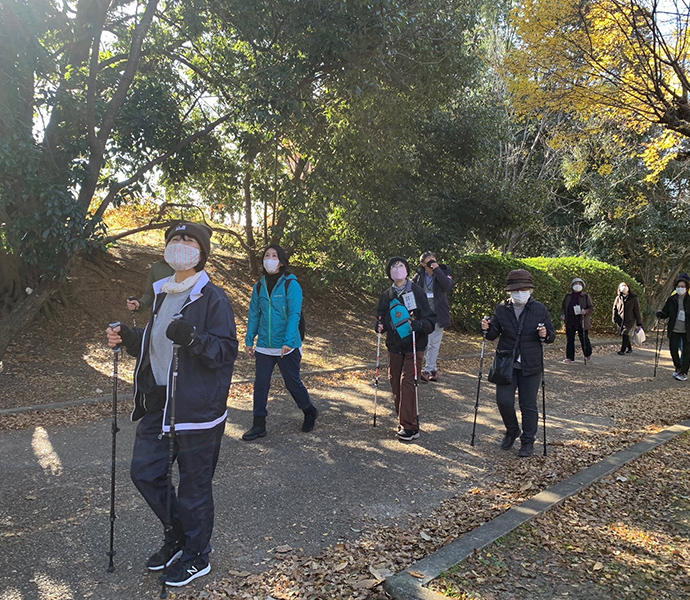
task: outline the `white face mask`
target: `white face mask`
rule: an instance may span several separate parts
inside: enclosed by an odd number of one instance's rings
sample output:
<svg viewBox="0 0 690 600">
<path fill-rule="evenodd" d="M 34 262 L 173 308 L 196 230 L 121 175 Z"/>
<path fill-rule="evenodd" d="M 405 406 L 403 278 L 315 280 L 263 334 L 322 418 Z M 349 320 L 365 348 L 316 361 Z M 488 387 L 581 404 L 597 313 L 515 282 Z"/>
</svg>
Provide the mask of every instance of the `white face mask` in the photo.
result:
<svg viewBox="0 0 690 600">
<path fill-rule="evenodd" d="M 199 249 L 183 243 L 170 243 L 165 247 L 164 258 L 165 262 L 175 271 L 186 271 L 195 267 L 199 264 L 201 253 Z"/>
<path fill-rule="evenodd" d="M 407 278 L 407 269 L 403 266 L 399 266 L 397 267 L 392 267 L 390 271 L 391 278 L 395 281 L 403 280 Z"/>
<path fill-rule="evenodd" d="M 531 290 L 526 290 L 522 291 L 511 292 L 510 294 L 513 301 L 516 305 L 522 305 L 526 304 L 529 299 L 531 295 Z"/>
<path fill-rule="evenodd" d="M 628 291 L 628 287 L 626 286 L 621 286 L 619 289 L 619 290 L 623 295 L 627 295 Z"/>
<path fill-rule="evenodd" d="M 686 289 L 685 287 L 677 287 L 676 289 L 676 293 L 680 296 L 681 296 L 685 295 L 687 290 Z"/>
<path fill-rule="evenodd" d="M 573 285 L 573 291 L 577 292 L 581 292 L 583 288 L 582 285 L 578 284 L 574 284 L 576 285 Z"/>
<path fill-rule="evenodd" d="M 265 271 L 270 274 L 274 274 L 278 272 L 280 263 L 279 259 L 264 259 L 263 264 Z"/>
</svg>

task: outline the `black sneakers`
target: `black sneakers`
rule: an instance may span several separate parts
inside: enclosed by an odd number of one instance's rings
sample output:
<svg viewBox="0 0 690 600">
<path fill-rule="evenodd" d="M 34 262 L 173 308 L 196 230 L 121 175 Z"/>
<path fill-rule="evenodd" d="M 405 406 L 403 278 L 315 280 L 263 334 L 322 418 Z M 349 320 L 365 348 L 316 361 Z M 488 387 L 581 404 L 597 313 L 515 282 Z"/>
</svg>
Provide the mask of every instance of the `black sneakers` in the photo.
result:
<svg viewBox="0 0 690 600">
<path fill-rule="evenodd" d="M 509 450 L 513 445 L 515 441 L 520 435 L 521 433 L 519 429 L 512 431 L 506 431 L 500 447 L 504 450 Z"/>
<path fill-rule="evenodd" d="M 160 582 L 165 581 L 166 585 L 174 587 L 184 586 L 197 578 L 207 574 L 211 571 L 210 560 L 197 556 L 189 560 L 175 563 L 167 572 L 159 577 Z"/>
<path fill-rule="evenodd" d="M 529 457 L 533 455 L 534 445 L 533 443 L 522 443 L 522 444 L 517 454 L 519 458 L 520 457 Z"/>
<path fill-rule="evenodd" d="M 318 415 L 318 412 L 315 406 L 312 406 L 304 410 L 304 419 L 303 424 L 301 428 L 302 432 L 309 432 L 313 430 L 315 425 L 315 421 Z"/>
<path fill-rule="evenodd" d="M 400 441 L 411 441 L 415 439 L 419 438 L 420 434 L 419 435 L 419 430 L 410 430 L 402 429 L 397 432 L 397 436 Z"/>
<path fill-rule="evenodd" d="M 161 570 L 171 565 L 175 561 L 181 557 L 182 553 L 182 549 L 184 546 L 184 542 L 176 541 L 168 548 L 165 542 L 160 550 L 159 550 L 148 558 L 146 565 L 147 569 L 154 571 Z M 165 557 L 169 557 L 167 562 Z"/>
</svg>

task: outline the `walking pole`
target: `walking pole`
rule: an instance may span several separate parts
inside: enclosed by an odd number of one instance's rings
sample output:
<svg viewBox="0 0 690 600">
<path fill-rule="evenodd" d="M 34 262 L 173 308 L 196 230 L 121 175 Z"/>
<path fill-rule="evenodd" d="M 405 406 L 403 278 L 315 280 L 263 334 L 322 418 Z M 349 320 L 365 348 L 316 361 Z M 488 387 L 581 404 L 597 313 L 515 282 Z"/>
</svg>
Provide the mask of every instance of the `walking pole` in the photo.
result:
<svg viewBox="0 0 690 600">
<path fill-rule="evenodd" d="M 374 407 L 373 423 L 373 427 L 377 426 L 376 419 L 377 421 L 377 402 L 379 386 L 380 364 L 380 357 L 381 335 L 381 331 L 378 331 L 377 351 L 376 362 L 375 390 Z M 381 324 L 381 317 L 379 317 L 378 323 Z"/>
<path fill-rule="evenodd" d="M 655 359 L 654 372 L 653 376 L 656 377 L 659 360 L 660 357 L 661 347 L 663 344 L 663 335 L 660 340 L 658 325 L 659 325 L 659 320 L 658 318 L 655 326 L 657 331 L 657 337 L 655 347 L 656 352 L 655 355 Z M 664 319 L 664 333 L 665 335 L 666 326 L 667 322 Z"/>
<path fill-rule="evenodd" d="M 167 595 L 166 581 L 167 565 L 170 559 L 171 544 L 172 538 L 172 504 L 173 482 L 172 474 L 175 448 L 176 424 L 176 391 L 177 385 L 179 353 L 180 345 L 173 343 L 172 378 L 169 399 L 170 428 L 169 435 L 169 446 L 167 480 L 166 514 L 165 531 L 165 542 L 166 552 L 165 569 L 161 578 L 161 589 L 160 598 L 165 599 Z M 182 314 L 178 313 L 171 317 L 175 320 L 182 318 Z"/>
<path fill-rule="evenodd" d="M 109 565 L 106 571 L 111 572 L 115 571 L 114 562 L 114 557 L 116 553 L 114 549 L 114 525 L 116 517 L 115 512 L 115 487 L 116 465 L 116 436 L 119 429 L 117 423 L 118 380 L 118 359 L 122 348 L 118 345 L 113 350 L 113 389 L 112 412 L 111 439 L 112 437 L 111 458 L 111 491 L 110 514 L 110 546 L 108 554 L 109 558 Z M 115 322 L 108 325 L 112 329 L 120 326 L 121 322 Z"/>
<path fill-rule="evenodd" d="M 486 337 L 486 331 L 482 332 L 483 337 L 481 349 L 479 370 L 478 377 L 476 399 L 475 405 L 474 420 L 471 441 L 471 446 L 474 446 L 476 425 L 477 422 L 481 382 L 483 374 L 483 363 L 485 351 Z M 482 320 L 484 321 L 488 319 L 485 315 Z"/>
<path fill-rule="evenodd" d="M 133 310 L 135 311 L 131 311 L 132 315 L 133 327 L 137 327 L 135 313 L 137 311 Z M 133 296 L 131 296 L 127 299 L 130 301 L 137 300 L 137 298 Z"/>
<path fill-rule="evenodd" d="M 414 368 L 414 377 L 415 399 L 415 407 L 417 418 L 417 428 L 419 431 L 419 411 L 418 388 L 418 375 L 417 364 L 416 341 L 416 337 L 414 329 L 412 329 L 413 354 Z"/>
<path fill-rule="evenodd" d="M 579 333 L 581 345 L 583 353 L 583 360 L 586 367 L 587 365 L 587 360 L 585 354 L 586 354 L 585 347 L 585 338 L 584 321 L 584 317 L 581 312 L 580 317 L 580 333 Z"/>
<path fill-rule="evenodd" d="M 541 365 L 542 377 L 541 381 L 542 397 L 543 430 L 543 455 L 546 456 L 547 454 L 546 422 L 545 388 L 544 373 L 544 339 L 539 335 L 541 346 Z M 537 327 L 544 327 L 544 323 L 539 323 Z"/>
</svg>

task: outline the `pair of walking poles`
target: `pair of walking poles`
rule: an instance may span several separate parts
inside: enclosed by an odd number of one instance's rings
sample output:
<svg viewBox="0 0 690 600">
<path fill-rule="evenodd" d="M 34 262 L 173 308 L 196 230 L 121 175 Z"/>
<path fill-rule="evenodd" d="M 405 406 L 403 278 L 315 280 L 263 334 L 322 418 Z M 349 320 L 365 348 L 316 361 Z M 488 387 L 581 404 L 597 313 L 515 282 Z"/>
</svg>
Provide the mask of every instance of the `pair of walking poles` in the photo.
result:
<svg viewBox="0 0 690 600">
<path fill-rule="evenodd" d="M 470 445 L 475 446 L 475 436 L 478 413 L 480 393 L 481 383 L 483 375 L 483 363 L 485 354 L 486 338 L 486 332 L 482 332 L 483 336 L 480 357 L 480 363 L 478 377 L 474 416 L 474 420 Z M 545 390 L 544 369 L 544 339 L 540 337 L 541 349 L 541 379 L 542 401 L 543 429 L 543 455 L 547 456 L 546 418 Z M 543 327 L 544 323 L 539 323 L 538 326 Z M 484 321 L 489 317 L 483 317 Z"/>
<path fill-rule="evenodd" d="M 374 409 L 373 418 L 373 427 L 377 427 L 377 405 L 380 374 L 380 359 L 381 337 L 381 331 L 378 331 L 376 363 L 375 388 Z M 416 356 L 416 336 L 414 330 L 412 332 L 413 351 L 414 373 L 415 403 L 415 407 L 417 419 L 417 429 L 419 429 L 419 406 L 418 383 L 417 354 Z M 378 322 L 381 326 L 382 320 L 380 316 Z"/>
<path fill-rule="evenodd" d="M 173 343 L 173 353 L 172 378 L 169 409 L 170 421 L 167 474 L 166 521 L 164 528 L 166 553 L 165 566 L 170 559 L 172 535 L 172 495 L 173 491 L 172 472 L 174 459 L 176 430 L 176 394 L 180 345 Z M 107 554 L 109 558 L 108 572 L 115 572 L 114 557 L 116 553 L 114 546 L 115 499 L 116 461 L 116 437 L 119 429 L 117 422 L 118 388 L 118 364 L 122 346 L 117 345 L 113 350 L 113 391 L 111 432 L 112 436 L 111 459 L 111 491 L 110 514 L 110 546 Z M 164 572 L 161 582 L 161 589 L 160 598 L 167 599 L 167 589 Z M 113 329 L 120 326 L 121 322 L 115 322 L 108 325 Z M 173 321 L 183 316 L 179 313 L 173 316 Z M 136 327 L 136 322 L 133 315 L 133 322 Z"/>
</svg>

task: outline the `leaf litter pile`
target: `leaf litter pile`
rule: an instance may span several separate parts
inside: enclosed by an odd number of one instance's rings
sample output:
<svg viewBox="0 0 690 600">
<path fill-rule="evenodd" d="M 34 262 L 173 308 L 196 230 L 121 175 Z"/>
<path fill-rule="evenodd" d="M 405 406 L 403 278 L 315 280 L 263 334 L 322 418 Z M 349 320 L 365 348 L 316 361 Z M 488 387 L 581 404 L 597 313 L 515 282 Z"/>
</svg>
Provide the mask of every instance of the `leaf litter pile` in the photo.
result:
<svg viewBox="0 0 690 600">
<path fill-rule="evenodd" d="M 430 587 L 453 598 L 484 600 L 518 599 L 551 600 L 576 598 L 601 599 L 682 599 L 690 595 L 690 435 L 686 433 L 632 462 L 461 563 Z"/>
</svg>

